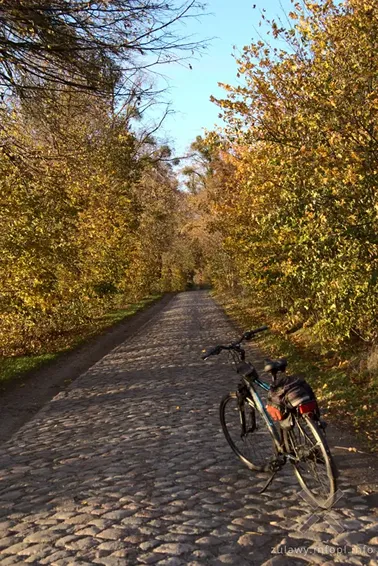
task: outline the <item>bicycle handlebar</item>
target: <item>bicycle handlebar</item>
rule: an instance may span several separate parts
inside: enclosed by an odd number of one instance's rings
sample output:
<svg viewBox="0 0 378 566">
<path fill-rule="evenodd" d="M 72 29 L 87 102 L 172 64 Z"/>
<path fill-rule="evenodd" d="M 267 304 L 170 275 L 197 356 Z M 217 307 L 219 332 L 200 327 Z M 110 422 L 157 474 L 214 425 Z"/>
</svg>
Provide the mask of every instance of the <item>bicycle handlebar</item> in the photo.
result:
<svg viewBox="0 0 378 566">
<path fill-rule="evenodd" d="M 224 345 L 218 345 L 207 350 L 201 357 L 204 361 L 211 356 L 215 355 L 219 355 L 222 350 L 229 350 L 240 351 L 240 345 L 243 340 L 249 341 L 257 334 L 264 331 L 268 330 L 268 326 L 263 326 L 256 329 L 245 332 L 239 340 L 239 341 L 230 344 L 226 346 Z"/>
</svg>

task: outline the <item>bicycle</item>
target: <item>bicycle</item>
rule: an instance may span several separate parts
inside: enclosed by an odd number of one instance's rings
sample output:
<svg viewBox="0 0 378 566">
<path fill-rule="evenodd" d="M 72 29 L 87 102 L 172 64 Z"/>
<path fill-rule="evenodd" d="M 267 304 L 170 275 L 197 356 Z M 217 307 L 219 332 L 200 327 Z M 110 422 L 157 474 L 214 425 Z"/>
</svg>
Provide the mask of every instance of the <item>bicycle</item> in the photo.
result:
<svg viewBox="0 0 378 566">
<path fill-rule="evenodd" d="M 297 407 L 289 409 L 286 418 L 278 424 L 272 419 L 255 387 L 256 385 L 269 393 L 270 385 L 261 379 L 253 365 L 245 361 L 245 350 L 241 345 L 244 340 L 248 341 L 261 332 L 269 328 L 264 326 L 259 328 L 245 332 L 239 340 L 228 345 L 218 345 L 211 348 L 202 355 L 203 361 L 214 355 L 219 355 L 224 349 L 230 353 L 236 366 L 237 373 L 242 376 L 236 392 L 229 393 L 223 397 L 220 406 L 220 418 L 223 431 L 228 442 L 234 452 L 249 469 L 260 472 L 270 472 L 270 476 L 260 492 L 261 494 L 268 488 L 277 472 L 283 468 L 287 461 L 291 462 L 300 485 L 312 501 L 321 508 L 329 509 L 335 501 L 337 470 L 325 437 L 325 424 L 320 417 L 316 401 L 303 403 Z M 276 360 L 266 360 L 265 371 L 271 373 L 273 384 L 279 372 L 285 372 L 287 364 L 285 358 Z M 266 429 L 270 432 L 267 436 Z"/>
</svg>

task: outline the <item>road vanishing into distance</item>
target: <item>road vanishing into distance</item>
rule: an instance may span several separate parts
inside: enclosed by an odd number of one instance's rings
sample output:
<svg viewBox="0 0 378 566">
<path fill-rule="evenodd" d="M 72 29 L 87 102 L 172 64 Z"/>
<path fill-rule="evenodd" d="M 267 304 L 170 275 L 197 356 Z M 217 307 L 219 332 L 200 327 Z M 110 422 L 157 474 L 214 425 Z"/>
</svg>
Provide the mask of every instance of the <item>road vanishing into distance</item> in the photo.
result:
<svg viewBox="0 0 378 566">
<path fill-rule="evenodd" d="M 281 471 L 265 494 L 258 494 L 267 476 L 251 472 L 234 456 L 222 433 L 218 412 L 220 398 L 236 386 L 238 379 L 224 356 L 204 363 L 200 358 L 202 348 L 234 339 L 238 332 L 205 290 L 177 294 L 130 338 L 109 353 L 50 401 L 2 446 L 0 452 L 0 565 L 22 564 L 72 566 L 97 564 L 109 566 L 149 564 L 162 566 L 231 565 L 363 564 L 378 565 L 378 511 L 365 496 L 359 494 L 349 477 L 340 479 L 341 498 L 331 511 L 322 512 L 312 508 L 299 494 L 300 488 L 289 465 Z M 255 346 L 248 346 L 249 353 L 261 369 L 261 357 Z"/>
</svg>

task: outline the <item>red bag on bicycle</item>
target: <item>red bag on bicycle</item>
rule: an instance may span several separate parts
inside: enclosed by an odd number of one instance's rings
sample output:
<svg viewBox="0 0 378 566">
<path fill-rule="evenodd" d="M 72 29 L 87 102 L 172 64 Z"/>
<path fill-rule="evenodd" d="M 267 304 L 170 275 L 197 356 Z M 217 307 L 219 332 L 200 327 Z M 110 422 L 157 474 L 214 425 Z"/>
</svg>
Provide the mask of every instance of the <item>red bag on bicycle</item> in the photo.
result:
<svg viewBox="0 0 378 566">
<path fill-rule="evenodd" d="M 289 376 L 284 374 L 277 378 L 271 387 L 268 396 L 267 411 L 274 420 L 283 420 L 292 410 L 297 409 L 301 414 L 313 412 L 319 415 L 319 411 L 315 395 L 310 385 L 302 378 L 295 376 Z"/>
</svg>

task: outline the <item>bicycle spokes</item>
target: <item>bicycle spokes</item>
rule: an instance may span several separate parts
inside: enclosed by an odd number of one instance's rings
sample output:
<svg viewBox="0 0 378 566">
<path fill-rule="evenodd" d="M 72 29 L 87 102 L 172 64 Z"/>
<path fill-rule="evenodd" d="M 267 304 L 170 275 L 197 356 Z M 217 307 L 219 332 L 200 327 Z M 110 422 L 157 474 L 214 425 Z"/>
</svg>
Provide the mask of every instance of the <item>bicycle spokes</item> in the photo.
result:
<svg viewBox="0 0 378 566">
<path fill-rule="evenodd" d="M 322 432 L 315 422 L 305 418 L 296 419 L 296 424 L 287 436 L 290 448 L 295 457 L 292 461 L 299 481 L 302 486 L 312 499 L 321 506 L 329 506 L 329 501 L 332 502 L 335 491 L 335 480 L 332 468 L 332 463 L 327 444 Z"/>
<path fill-rule="evenodd" d="M 235 393 L 231 393 L 222 400 L 220 408 L 220 415 L 223 431 L 232 449 L 247 466 L 255 470 L 264 470 L 272 455 L 272 444 L 270 436 L 267 432 L 265 424 L 259 412 L 247 402 L 240 399 L 240 396 Z"/>
</svg>

